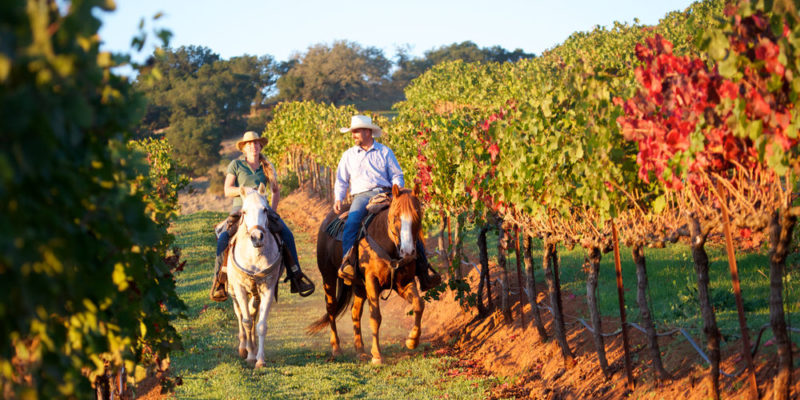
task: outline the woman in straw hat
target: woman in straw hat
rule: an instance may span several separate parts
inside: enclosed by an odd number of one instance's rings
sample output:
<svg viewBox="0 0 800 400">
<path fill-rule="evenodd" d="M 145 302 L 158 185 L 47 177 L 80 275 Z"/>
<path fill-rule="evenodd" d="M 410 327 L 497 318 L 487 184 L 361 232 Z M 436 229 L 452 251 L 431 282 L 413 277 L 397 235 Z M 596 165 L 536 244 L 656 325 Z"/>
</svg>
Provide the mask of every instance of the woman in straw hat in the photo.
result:
<svg viewBox="0 0 800 400">
<path fill-rule="evenodd" d="M 280 199 L 280 193 L 275 167 L 260 154 L 262 149 L 268 142 L 267 138 L 261 137 L 257 132 L 249 131 L 244 133 L 243 138 L 235 144 L 245 157 L 231 161 L 228 166 L 224 184 L 224 196 L 234 198 L 231 213 L 228 219 L 228 229 L 219 234 L 216 254 L 214 278 L 210 296 L 214 301 L 224 301 L 228 297 L 225 291 L 225 279 L 220 279 L 223 260 L 223 253 L 229 243 L 230 237 L 238 225 L 242 203 L 239 187 L 257 188 L 262 183 L 270 189 L 271 197 L 270 203 L 273 214 Z M 302 296 L 307 296 L 314 292 L 314 285 L 303 273 L 300 268 L 293 234 L 282 220 L 274 213 L 272 220 L 276 220 L 280 227 L 280 234 L 286 248 L 283 252 L 284 259 L 287 266 L 287 278 L 291 283 L 291 293 L 298 293 Z"/>
</svg>

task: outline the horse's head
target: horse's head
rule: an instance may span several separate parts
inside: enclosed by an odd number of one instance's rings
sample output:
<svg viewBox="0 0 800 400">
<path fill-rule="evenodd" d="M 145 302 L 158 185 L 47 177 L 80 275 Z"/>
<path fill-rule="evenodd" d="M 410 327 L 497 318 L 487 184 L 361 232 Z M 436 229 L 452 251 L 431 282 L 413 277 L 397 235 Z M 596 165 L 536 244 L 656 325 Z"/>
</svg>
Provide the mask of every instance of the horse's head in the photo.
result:
<svg viewBox="0 0 800 400">
<path fill-rule="evenodd" d="M 420 201 L 414 196 L 410 190 L 402 189 L 396 185 L 393 185 L 392 192 L 393 196 L 388 215 L 389 231 L 389 236 L 394 243 L 396 243 L 399 249 L 399 257 L 404 258 L 413 255 L 416 249 L 415 242 L 417 238 L 421 238 L 421 225 L 422 213 Z"/>
<path fill-rule="evenodd" d="M 267 226 L 268 222 L 267 213 L 267 209 L 266 188 L 262 182 L 257 190 L 241 187 L 240 192 L 243 201 L 242 210 L 242 225 L 246 230 L 254 247 L 262 247 L 267 234 Z"/>
</svg>

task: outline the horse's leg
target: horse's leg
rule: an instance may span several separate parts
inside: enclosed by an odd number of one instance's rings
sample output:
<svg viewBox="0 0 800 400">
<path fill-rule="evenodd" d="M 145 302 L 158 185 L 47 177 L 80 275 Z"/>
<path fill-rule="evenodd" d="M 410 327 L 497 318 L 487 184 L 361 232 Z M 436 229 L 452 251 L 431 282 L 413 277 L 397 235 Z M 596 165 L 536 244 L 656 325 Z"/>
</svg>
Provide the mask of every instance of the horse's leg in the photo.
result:
<svg viewBox="0 0 800 400">
<path fill-rule="evenodd" d="M 258 313 L 258 320 L 256 326 L 256 332 L 258 340 L 258 347 L 255 368 L 259 368 L 265 366 L 264 343 L 267 330 L 267 317 L 274 300 L 274 290 L 276 290 L 277 278 L 277 273 L 276 276 L 272 279 L 261 285 L 258 289 L 262 298 Z"/>
<path fill-rule="evenodd" d="M 414 316 L 414 324 L 405 343 L 408 349 L 415 349 L 419 343 L 419 338 L 421 334 L 421 320 L 424 309 L 424 303 L 420 297 L 415 282 L 412 281 L 401 290 L 397 292 L 410 303 L 412 304 Z"/>
<path fill-rule="evenodd" d="M 382 317 L 381 317 L 379 300 L 380 292 L 380 287 L 377 278 L 368 275 L 365 282 L 367 298 L 370 308 L 370 324 L 372 332 L 372 364 L 382 364 L 383 360 L 381 354 L 379 339 L 379 331 Z"/>
<path fill-rule="evenodd" d="M 332 358 L 342 354 L 336 323 L 336 305 L 337 301 L 336 296 L 336 287 L 337 283 L 335 278 L 332 283 L 328 282 L 324 282 L 323 287 L 325 294 L 326 309 L 328 317 L 329 325 L 331 332 L 330 339 L 330 343 L 332 350 Z"/>
<path fill-rule="evenodd" d="M 246 358 L 248 355 L 247 344 L 248 328 L 249 320 L 248 322 L 249 312 L 247 302 L 247 298 L 245 290 L 237 283 L 231 282 L 230 288 L 233 295 L 232 298 L 234 304 L 234 308 L 239 324 L 239 341 L 238 352 L 241 358 Z"/>
<path fill-rule="evenodd" d="M 251 364 L 255 364 L 256 358 L 256 354 L 255 329 L 258 309 L 256 308 L 255 299 L 255 293 L 251 293 L 248 297 L 248 302 L 247 313 L 248 319 L 245 325 L 247 332 L 247 338 L 246 345 L 248 354 L 246 361 Z"/>
<path fill-rule="evenodd" d="M 354 346 L 358 357 L 363 358 L 367 358 L 364 348 L 361 327 L 361 315 L 362 317 L 364 299 L 363 295 L 355 294 L 354 292 L 354 298 L 351 311 L 353 326 L 354 342 Z"/>
</svg>

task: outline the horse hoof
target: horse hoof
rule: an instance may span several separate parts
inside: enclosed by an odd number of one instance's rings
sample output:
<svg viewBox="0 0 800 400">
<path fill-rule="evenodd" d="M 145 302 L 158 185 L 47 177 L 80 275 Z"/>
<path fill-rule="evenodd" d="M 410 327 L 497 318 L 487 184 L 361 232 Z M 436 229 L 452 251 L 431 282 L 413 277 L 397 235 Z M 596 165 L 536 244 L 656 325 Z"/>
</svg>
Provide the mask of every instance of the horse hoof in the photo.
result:
<svg viewBox="0 0 800 400">
<path fill-rule="evenodd" d="M 381 365 L 383 364 L 383 360 L 382 357 L 373 357 L 371 361 L 372 364 L 375 365 Z"/>
<path fill-rule="evenodd" d="M 248 353 L 246 349 L 244 348 L 239 348 L 238 351 L 240 357 L 244 359 L 247 358 Z"/>
<path fill-rule="evenodd" d="M 263 361 L 257 361 L 255 364 L 255 368 L 257 369 L 265 367 L 266 363 Z"/>
<path fill-rule="evenodd" d="M 370 355 L 362 352 L 357 355 L 357 356 L 360 360 L 365 361 L 370 358 Z"/>
<path fill-rule="evenodd" d="M 331 355 L 332 353 L 332 357 L 337 357 L 342 355 L 342 353 L 341 349 L 337 348 L 335 349 L 333 349 Z"/>
<path fill-rule="evenodd" d="M 418 340 L 414 339 L 407 339 L 405 342 L 406 347 L 410 350 L 411 350 L 415 349 L 418 345 Z"/>
<path fill-rule="evenodd" d="M 256 359 L 254 358 L 252 359 L 247 359 L 245 360 L 249 365 L 254 366 L 256 363 Z"/>
</svg>

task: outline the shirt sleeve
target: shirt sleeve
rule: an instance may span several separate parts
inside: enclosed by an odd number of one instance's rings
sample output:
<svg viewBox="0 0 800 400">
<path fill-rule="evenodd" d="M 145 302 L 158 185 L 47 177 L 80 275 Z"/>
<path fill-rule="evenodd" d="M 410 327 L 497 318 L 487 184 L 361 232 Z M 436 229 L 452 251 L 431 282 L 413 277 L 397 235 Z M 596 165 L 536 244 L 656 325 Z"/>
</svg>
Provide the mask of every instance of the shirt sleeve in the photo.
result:
<svg viewBox="0 0 800 400">
<path fill-rule="evenodd" d="M 387 169 L 388 175 L 392 184 L 395 184 L 402 188 L 404 185 L 404 175 L 402 170 L 393 152 L 390 148 L 386 147 L 387 151 Z"/>
<path fill-rule="evenodd" d="M 228 165 L 227 170 L 227 174 L 231 174 L 238 177 L 238 165 L 236 161 L 237 160 L 232 160 Z"/>
<path fill-rule="evenodd" d="M 345 199 L 347 191 L 349 184 L 349 177 L 350 179 L 349 171 L 347 171 L 346 162 L 347 152 L 345 152 L 342 157 L 338 165 L 336 175 L 336 181 L 334 187 L 335 201 L 341 201 Z"/>
</svg>

